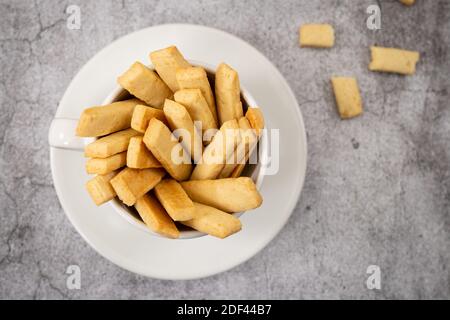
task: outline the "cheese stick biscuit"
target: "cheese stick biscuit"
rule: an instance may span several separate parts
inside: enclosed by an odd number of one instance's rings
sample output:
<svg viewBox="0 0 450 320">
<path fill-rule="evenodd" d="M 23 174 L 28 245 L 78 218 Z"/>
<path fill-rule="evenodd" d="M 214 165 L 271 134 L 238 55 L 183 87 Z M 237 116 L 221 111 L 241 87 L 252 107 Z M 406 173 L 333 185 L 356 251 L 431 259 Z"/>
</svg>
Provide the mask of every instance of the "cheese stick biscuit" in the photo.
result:
<svg viewBox="0 0 450 320">
<path fill-rule="evenodd" d="M 240 140 L 240 136 L 238 122 L 235 120 L 229 120 L 222 125 L 219 132 L 217 132 L 212 141 L 205 149 L 200 162 L 195 167 L 191 176 L 191 180 L 204 180 L 217 178 L 224 166 L 226 161 L 233 153 Z"/>
<path fill-rule="evenodd" d="M 156 70 L 161 78 L 168 86 L 173 92 L 175 92 L 180 89 L 176 78 L 176 72 L 178 69 L 191 67 L 191 65 L 187 62 L 179 51 L 176 46 L 170 46 L 170 47 L 152 52 L 150 55 L 150 59 Z"/>
<path fill-rule="evenodd" d="M 137 200 L 134 206 L 142 219 L 147 226 L 153 231 L 167 237 L 175 239 L 179 237 L 179 231 L 173 221 L 170 217 L 165 210 L 154 196 L 150 194 L 146 194 Z"/>
<path fill-rule="evenodd" d="M 130 168 L 140 169 L 155 168 L 160 168 L 163 166 L 159 162 L 147 148 L 143 142 L 143 137 L 141 136 L 131 137 L 129 144 L 127 152 L 127 166 Z"/>
<path fill-rule="evenodd" d="M 210 109 L 207 102 L 202 94 L 200 89 L 183 89 L 175 92 L 174 97 L 175 101 L 181 104 L 186 108 L 190 115 L 193 121 L 200 121 L 202 124 L 202 133 L 203 133 L 210 129 L 217 129 L 218 126 Z"/>
<path fill-rule="evenodd" d="M 172 177 L 178 181 L 187 180 L 191 174 L 192 168 L 191 160 L 189 155 L 177 140 L 172 134 L 167 126 L 157 119 L 151 119 L 143 140 L 146 146 Z M 178 156 L 178 159 L 173 157 Z"/>
<path fill-rule="evenodd" d="M 86 188 L 94 203 L 98 206 L 108 201 L 113 199 L 116 195 L 116 194 L 109 181 L 118 173 L 115 171 L 112 172 L 105 175 L 98 175 L 91 179 L 86 183 Z"/>
<path fill-rule="evenodd" d="M 401 3 L 407 6 L 410 6 L 414 4 L 415 2 L 415 0 L 400 0 Z"/>
<path fill-rule="evenodd" d="M 165 174 L 164 169 L 139 169 L 125 168 L 113 178 L 110 182 L 120 200 L 129 207 L 135 204 L 137 200 L 149 191 L 156 185 L 159 183 Z"/>
<path fill-rule="evenodd" d="M 154 71 L 151 70 L 139 62 L 135 62 L 125 73 L 118 78 L 118 83 L 131 94 L 140 99 L 150 106 L 161 109 L 165 99 L 173 95 L 169 88 Z"/>
<path fill-rule="evenodd" d="M 236 178 L 240 176 L 248 160 L 257 146 L 258 141 L 262 134 L 265 124 L 264 118 L 262 112 L 260 108 L 249 108 L 247 111 L 245 116 L 249 122 L 256 135 L 256 141 L 249 146 L 249 152 L 245 154 L 245 159 L 239 162 L 239 163 L 234 169 L 230 177 Z"/>
<path fill-rule="evenodd" d="M 257 142 L 257 138 L 253 131 L 254 131 L 246 117 L 243 117 L 238 120 L 241 136 L 241 141 L 237 147 L 233 156 L 232 159 L 228 159 L 227 162 L 219 175 L 219 178 L 227 178 L 231 176 L 234 170 L 240 163 L 245 165 L 247 157 L 251 149 Z"/>
<path fill-rule="evenodd" d="M 144 134 L 148 126 L 149 122 L 153 117 L 165 123 L 166 121 L 164 114 L 162 110 L 142 105 L 136 105 L 131 120 L 131 128 Z"/>
<path fill-rule="evenodd" d="M 243 112 L 242 103 L 240 99 L 240 85 L 238 73 L 225 63 L 221 63 L 216 71 L 215 80 L 215 90 L 217 102 L 217 111 L 220 124 L 222 124 L 226 121 L 243 117 Z"/>
<path fill-rule="evenodd" d="M 195 212 L 195 216 L 193 219 L 186 221 L 182 221 L 181 223 L 194 229 L 222 239 L 227 237 L 241 230 L 241 223 L 239 219 L 230 214 L 215 208 L 209 206 L 194 202 Z"/>
<path fill-rule="evenodd" d="M 166 99 L 164 106 L 164 113 L 167 120 L 169 124 L 170 129 L 176 132 L 176 137 L 181 137 L 181 143 L 185 149 L 189 151 L 191 157 L 196 163 L 200 160 L 203 151 L 202 136 L 201 132 L 195 127 L 193 122 L 188 112 L 184 106 L 174 101 Z"/>
<path fill-rule="evenodd" d="M 247 153 L 246 154 L 244 159 L 238 163 L 238 164 L 233 170 L 230 176 L 232 178 L 237 178 L 241 176 L 242 172 L 244 169 L 247 162 L 257 146 L 258 140 L 256 139 L 254 143 L 249 147 L 249 152 Z"/>
<path fill-rule="evenodd" d="M 249 108 L 247 111 L 245 116 L 249 122 L 251 126 L 255 131 L 257 133 L 258 137 L 260 137 L 265 126 L 265 123 L 263 114 L 261 110 L 262 109 L 255 107 L 257 108 Z"/>
<path fill-rule="evenodd" d="M 195 209 L 193 203 L 184 190 L 178 182 L 172 179 L 165 179 L 158 184 L 155 188 L 155 194 L 158 199 L 169 215 L 174 221 L 185 221 L 194 218 Z"/>
<path fill-rule="evenodd" d="M 372 60 L 369 66 L 369 70 L 374 71 L 403 74 L 404 75 L 410 75 L 414 74 L 416 69 L 416 65 L 420 58 L 420 54 L 418 52 L 392 48 L 387 48 L 379 47 L 371 46 L 371 52 Z"/>
<path fill-rule="evenodd" d="M 337 77 L 332 77 L 332 84 L 334 92 L 339 114 L 342 119 L 347 119 L 355 117 L 359 115 L 363 112 L 362 104 L 362 100 L 360 94 L 357 82 L 355 78 Z"/>
<path fill-rule="evenodd" d="M 305 24 L 300 27 L 299 32 L 299 42 L 301 47 L 329 48 L 334 46 L 335 37 L 334 34 L 334 30 L 332 26 L 328 24 Z"/>
<path fill-rule="evenodd" d="M 194 180 L 182 182 L 181 185 L 191 199 L 196 202 L 211 206 L 229 213 L 241 212 L 259 207 L 262 203 L 262 198 L 255 185 L 252 179 L 247 177 L 241 177 L 239 178 L 230 178 L 214 180 Z"/>
<path fill-rule="evenodd" d="M 95 106 L 84 110 L 79 119 L 76 131 L 76 135 L 82 137 L 94 137 L 103 136 L 118 131 L 129 128 L 131 119 L 135 106 L 144 103 L 136 98 L 123 101 L 115 102 L 111 104 L 103 106 Z"/>
<path fill-rule="evenodd" d="M 126 165 L 127 152 L 123 152 L 106 158 L 97 158 L 89 159 L 86 163 L 86 172 L 89 174 L 107 174 L 122 167 Z"/>
<path fill-rule="evenodd" d="M 130 139 L 140 133 L 132 129 L 127 129 L 109 135 L 101 138 L 89 144 L 85 148 L 85 157 L 94 158 L 106 158 L 112 155 L 123 152 L 127 150 Z"/>
<path fill-rule="evenodd" d="M 207 102 L 210 110 L 216 122 L 217 122 L 217 114 L 216 110 L 214 97 L 212 91 L 206 72 L 203 68 L 199 67 L 191 67 L 177 70 L 176 75 L 177 81 L 180 89 L 200 89 L 203 95 Z"/>
</svg>

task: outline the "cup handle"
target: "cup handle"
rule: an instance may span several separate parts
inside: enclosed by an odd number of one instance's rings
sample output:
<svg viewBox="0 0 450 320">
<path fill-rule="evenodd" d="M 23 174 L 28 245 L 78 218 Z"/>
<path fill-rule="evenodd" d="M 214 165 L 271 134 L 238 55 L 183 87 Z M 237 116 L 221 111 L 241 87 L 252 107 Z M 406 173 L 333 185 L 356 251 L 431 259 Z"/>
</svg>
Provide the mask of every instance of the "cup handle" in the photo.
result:
<svg viewBox="0 0 450 320">
<path fill-rule="evenodd" d="M 61 118 L 55 118 L 52 122 L 50 128 L 48 137 L 50 146 L 56 148 L 61 148 L 65 149 L 83 151 L 85 146 L 85 139 L 75 136 L 75 133 L 78 120 L 73 119 Z"/>
</svg>

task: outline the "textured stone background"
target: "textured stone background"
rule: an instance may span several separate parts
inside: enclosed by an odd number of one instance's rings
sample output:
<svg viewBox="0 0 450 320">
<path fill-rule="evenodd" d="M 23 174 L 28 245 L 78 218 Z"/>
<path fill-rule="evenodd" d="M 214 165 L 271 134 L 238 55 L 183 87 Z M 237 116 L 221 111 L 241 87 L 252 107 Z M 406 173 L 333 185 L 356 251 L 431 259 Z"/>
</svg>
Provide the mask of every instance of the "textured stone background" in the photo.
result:
<svg viewBox="0 0 450 320">
<path fill-rule="evenodd" d="M 450 298 L 450 109 L 449 105 L 450 65 L 450 0 L 417 1 L 417 5 L 408 9 L 395 1 L 378 1 L 382 8 L 382 31 L 369 31 L 366 26 L 366 8 L 377 1 L 334 0 L 246 1 L 131 1 L 58 1 L 0 0 L 0 298 L 303 298 Z M 148 26 L 172 22 L 181 22 L 207 25 L 227 31 L 244 39 L 264 53 L 282 72 L 296 94 L 306 123 L 309 140 L 309 163 L 304 191 L 288 224 L 269 246 L 249 261 L 225 273 L 201 280 L 176 282 L 148 279 L 120 269 L 100 256 L 81 239 L 64 215 L 53 188 L 50 172 L 47 131 L 60 99 L 73 76 L 97 51 L 122 35 Z M 375 44 L 419 50 L 422 54 L 417 74 L 409 77 L 371 73 L 367 71 L 369 56 L 368 46 Z M 333 75 L 355 75 L 359 80 L 365 106 L 364 116 L 350 121 L 340 121 L 336 113 L 328 79 Z M 336 27 L 337 45 L 331 50 L 300 49 L 297 44 L 297 27 L 305 22 L 330 22 Z M 366 287 L 366 267 L 371 264 L 380 265 L 382 273 L 382 290 L 369 291 Z M 66 266 L 77 263 L 82 269 L 82 289 L 70 291 L 66 287 Z M 69 30 L 66 26 L 65 8 L 71 4 L 80 5 L 82 17 L 82 30 Z"/>
</svg>

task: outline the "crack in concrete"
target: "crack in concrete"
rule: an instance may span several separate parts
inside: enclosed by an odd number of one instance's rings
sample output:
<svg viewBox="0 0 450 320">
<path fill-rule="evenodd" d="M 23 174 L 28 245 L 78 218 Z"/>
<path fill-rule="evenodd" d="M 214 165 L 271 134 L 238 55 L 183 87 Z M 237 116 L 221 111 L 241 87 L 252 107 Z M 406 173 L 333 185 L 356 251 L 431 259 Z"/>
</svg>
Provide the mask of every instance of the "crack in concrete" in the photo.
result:
<svg viewBox="0 0 450 320">
<path fill-rule="evenodd" d="M 0 184 L 2 187 L 4 192 L 7 197 L 13 204 L 13 209 L 8 211 L 13 213 L 14 215 L 14 221 L 13 226 L 10 232 L 7 233 L 6 240 L 4 241 L 7 247 L 7 252 L 0 260 L 0 267 L 5 262 L 11 262 L 10 257 L 12 251 L 12 247 L 11 242 L 14 234 L 18 228 L 19 227 L 18 206 L 17 201 L 13 195 L 9 193 L 9 192 L 3 179 L 0 180 Z"/>
<path fill-rule="evenodd" d="M 63 299 L 68 299 L 69 297 L 66 293 L 52 283 L 52 279 L 47 275 L 43 272 L 41 265 L 41 261 L 37 261 L 36 263 L 38 270 L 38 274 L 39 276 L 37 280 L 37 285 L 35 290 L 33 294 L 33 300 L 37 300 L 38 298 L 39 289 L 40 289 L 43 282 L 46 282 L 50 288 L 60 295 Z"/>
</svg>

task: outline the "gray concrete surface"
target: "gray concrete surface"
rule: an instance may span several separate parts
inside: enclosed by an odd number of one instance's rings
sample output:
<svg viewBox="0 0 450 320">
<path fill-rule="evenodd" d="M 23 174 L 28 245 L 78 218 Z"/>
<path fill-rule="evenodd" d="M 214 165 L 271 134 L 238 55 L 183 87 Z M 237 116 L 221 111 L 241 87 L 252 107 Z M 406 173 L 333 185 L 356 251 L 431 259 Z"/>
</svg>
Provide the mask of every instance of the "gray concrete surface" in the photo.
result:
<svg viewBox="0 0 450 320">
<path fill-rule="evenodd" d="M 100 1 L 0 0 L 0 298 L 72 299 L 89 298 L 284 298 L 288 299 L 345 298 L 385 299 L 390 298 L 450 298 L 450 106 L 450 0 L 420 1 L 408 9 L 395 1 L 292 0 L 286 1 L 142 1 L 138 0 Z M 304 191 L 287 226 L 263 251 L 247 262 L 225 273 L 201 280 L 176 282 L 148 279 L 120 269 L 100 256 L 83 241 L 66 218 L 55 194 L 50 173 L 47 131 L 58 104 L 69 82 L 83 64 L 99 50 L 122 35 L 148 26 L 172 22 L 201 24 L 221 29 L 243 38 L 262 52 L 279 68 L 296 94 L 307 127 L 309 142 L 309 163 Z M 404 77 L 368 72 L 369 46 L 375 44 L 420 50 L 422 56 L 416 76 Z M 353 75 L 357 77 L 363 94 L 365 114 L 357 119 L 342 122 L 337 116 L 329 81 L 330 75 Z M 300 49 L 297 44 L 298 26 L 307 22 L 329 22 L 335 26 L 338 44 L 331 50 Z M 82 271 L 82 290 L 67 290 L 65 269 L 70 264 L 78 264 Z M 368 31 L 366 8 L 375 2 L 382 6 L 382 30 Z M 80 5 L 82 30 L 67 30 L 65 8 L 71 4 Z M 381 267 L 382 290 L 368 290 L 366 268 L 373 264 Z"/>
</svg>

